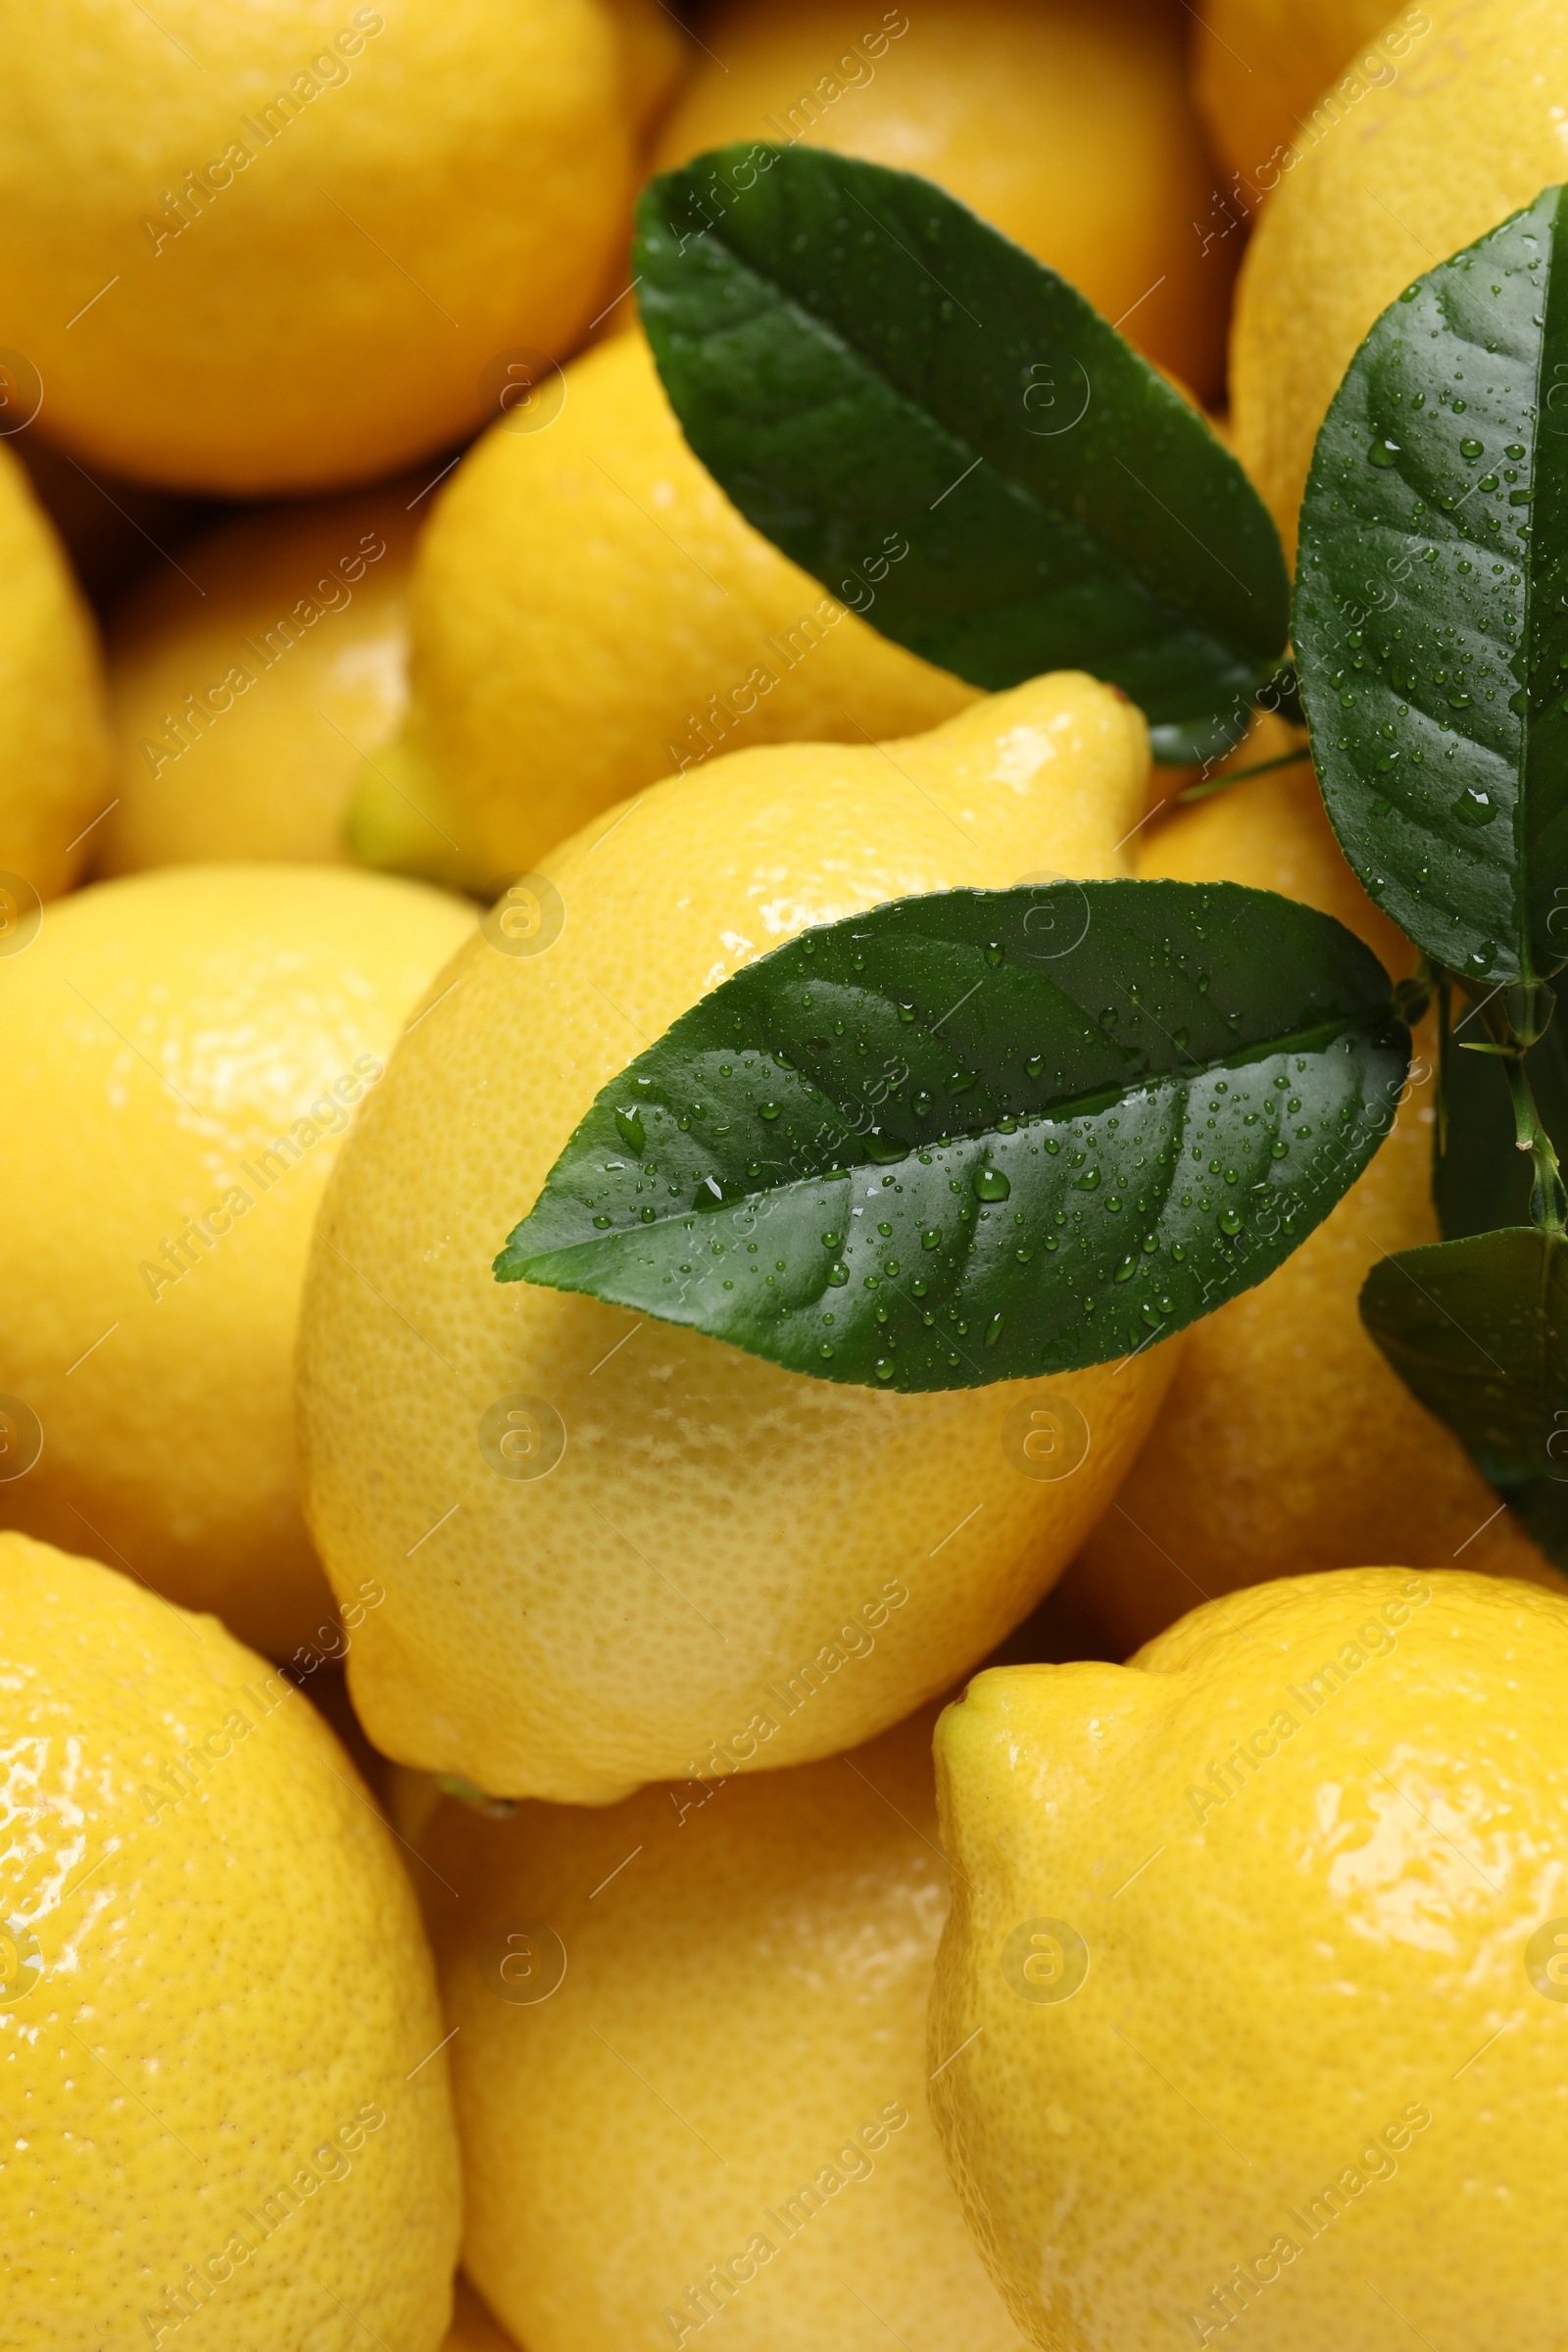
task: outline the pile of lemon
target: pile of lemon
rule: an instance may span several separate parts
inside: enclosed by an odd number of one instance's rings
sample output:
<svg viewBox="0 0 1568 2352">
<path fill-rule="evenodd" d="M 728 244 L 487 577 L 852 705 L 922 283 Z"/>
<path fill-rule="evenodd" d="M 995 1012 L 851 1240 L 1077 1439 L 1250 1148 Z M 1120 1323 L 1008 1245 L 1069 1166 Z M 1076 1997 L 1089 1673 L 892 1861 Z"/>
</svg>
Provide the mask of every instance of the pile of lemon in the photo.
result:
<svg viewBox="0 0 1568 2352">
<path fill-rule="evenodd" d="M 745 523 L 683 442 L 641 333 L 627 264 L 631 202 L 648 172 L 733 138 L 813 142 L 929 175 L 1062 272 L 1216 417 L 1289 532 L 1320 417 L 1361 334 L 1406 281 L 1562 176 L 1568 99 L 1564 0 L 863 0 L 65 1 L 8 14 L 0 122 L 0 2342 L 24 2352 L 1148 2352 L 1230 2335 L 1279 2352 L 1562 2343 L 1556 2186 L 1568 2147 L 1568 1599 L 1533 1543 L 1372 1348 L 1354 1301 L 1376 1258 L 1432 1238 L 1430 1054 L 1371 1169 L 1284 1268 L 1176 1341 L 1057 1380 L 904 1396 L 819 1381 L 584 1297 L 491 1280 L 491 1258 L 602 1086 L 723 976 L 804 929 L 912 892 L 1138 873 L 1260 884 L 1338 914 L 1396 970 L 1405 948 L 1348 873 L 1299 761 L 1179 810 L 1131 705 L 1081 673 L 987 697 L 878 636 Z M 803 649 L 743 714 L 724 697 L 766 642 Z M 1265 719 L 1236 763 L 1300 743 Z"/>
</svg>

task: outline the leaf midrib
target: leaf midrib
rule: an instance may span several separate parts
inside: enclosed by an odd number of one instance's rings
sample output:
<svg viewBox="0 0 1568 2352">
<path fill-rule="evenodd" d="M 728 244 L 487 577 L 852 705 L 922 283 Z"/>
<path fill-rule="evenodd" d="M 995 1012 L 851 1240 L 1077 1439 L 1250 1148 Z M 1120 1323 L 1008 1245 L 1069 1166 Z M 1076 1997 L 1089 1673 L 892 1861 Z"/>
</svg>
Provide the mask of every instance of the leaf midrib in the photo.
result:
<svg viewBox="0 0 1568 2352">
<path fill-rule="evenodd" d="M 1130 583 L 1146 597 L 1152 609 L 1201 635 L 1232 659 L 1251 663 L 1256 650 L 1217 631 L 1212 622 L 1147 586 L 1120 550 L 1095 535 L 1064 510 L 1049 507 L 1030 485 L 1019 480 L 1011 467 L 956 430 L 933 409 L 926 410 L 870 356 L 850 340 L 834 321 L 809 312 L 779 279 L 764 275 L 747 257 L 720 235 L 718 239 L 731 260 L 791 312 L 792 317 L 827 337 L 915 416 L 931 418 L 958 450 L 993 467 L 1010 491 L 1025 503 L 1032 516 L 1052 519 L 1115 566 L 1118 583 Z M 725 329 L 721 327 L 703 333 L 705 343 Z M 817 397 L 813 410 L 826 405 Z"/>
<path fill-rule="evenodd" d="M 1223 1058 L 1211 1058 L 1187 1070 L 1160 1072 L 1122 1088 L 1105 1088 L 1064 1100 L 1071 1107 L 1003 1115 L 1017 1116 L 1019 1133 L 1034 1125 L 1057 1125 L 1112 1108 L 1134 1092 L 1167 1085 L 1189 1094 L 1212 1074 L 1247 1067 L 1280 1053 L 1323 1052 L 1340 1037 L 1369 1027 L 1382 1013 L 1380 1006 L 1361 1016 L 1328 1022 L 1273 1040 L 1262 1041 Z M 529 1256 L 525 1265 L 543 1264 L 586 1249 L 601 1250 L 698 1216 L 714 1219 L 758 1201 L 785 1200 L 827 1183 L 852 1181 L 862 1171 L 904 1165 L 917 1151 L 931 1148 L 925 1142 L 911 1147 L 900 1162 L 858 1161 L 844 1169 L 822 1169 L 818 1174 L 726 1199 L 719 1209 L 700 1209 L 691 1202 L 662 1211 L 652 1220 L 558 1245 Z M 930 1145 L 957 1146 L 985 1140 L 999 1131 L 992 1125 L 931 1138 Z"/>
</svg>

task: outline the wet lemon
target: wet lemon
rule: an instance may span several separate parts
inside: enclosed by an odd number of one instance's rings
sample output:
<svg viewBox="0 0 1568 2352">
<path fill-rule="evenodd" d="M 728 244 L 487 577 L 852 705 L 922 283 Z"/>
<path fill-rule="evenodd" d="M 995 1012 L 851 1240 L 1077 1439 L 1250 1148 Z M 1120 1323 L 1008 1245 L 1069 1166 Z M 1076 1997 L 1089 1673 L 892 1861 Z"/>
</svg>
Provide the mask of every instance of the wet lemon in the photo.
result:
<svg viewBox="0 0 1568 2352">
<path fill-rule="evenodd" d="M 376 2339 L 413 2352 L 435 2352 L 447 2324 L 459 2223 L 458 2162 L 435 1985 L 413 1896 L 391 1837 L 337 1741 L 304 1696 L 211 1617 L 186 1614 L 99 1564 L 0 1533 L 0 1736 L 8 1760 L 4 1918 L 0 1918 L 0 2030 L 9 2122 L 0 2226 L 8 2341 L 22 2352 L 99 2352 L 99 2347 L 214 2342 L 235 2352 Z"/>
<path fill-rule="evenodd" d="M 778 1765 L 833 1752 L 897 1720 L 1028 1612 L 1103 1507 L 1148 1426 L 1173 1360 L 1155 1349 L 1056 1380 L 905 1396 L 808 1378 L 701 1335 L 561 1291 L 494 1281 L 491 1262 L 599 1089 L 725 974 L 807 927 L 912 891 L 1009 884 L 1030 873 L 1118 874 L 1144 804 L 1148 734 L 1132 706 L 1085 676 L 1066 672 L 991 699 L 926 736 L 886 746 L 793 745 L 744 752 L 669 781 L 595 822 L 492 914 L 439 978 L 330 1191 L 314 1249 L 299 1360 L 310 1520 L 336 1590 L 374 1579 L 388 1592 L 349 1652 L 350 1689 L 373 1741 L 400 1760 L 462 1776 L 491 1793 L 605 1803 L 653 1777 Z M 1010 1441 L 1009 1414 L 1043 1419 Z"/>
<path fill-rule="evenodd" d="M 1568 1597 L 1462 1573 L 1367 1568 L 1264 1584 L 1198 1609 L 1126 1666 L 1013 1666 L 980 1675 L 938 1726 L 939 1792 L 956 1900 L 938 1962 L 929 2039 L 933 2106 L 956 2186 L 993 2276 L 1041 2352 L 1155 2352 L 1177 2340 L 1378 2351 L 1399 2337 L 1546 2352 L 1560 2340 L 1559 2231 L 1538 2189 L 1568 2154 L 1560 2058 L 1568 1985 L 1568 1784 L 1563 1741 Z"/>
<path fill-rule="evenodd" d="M 108 1559 L 178 1601 L 213 1609 L 245 1638 L 275 1655 L 314 1639 L 332 1609 L 299 1511 L 291 1405 L 292 1357 L 307 1240 L 328 1167 L 358 1108 L 380 1081 L 403 1021 L 432 973 L 472 928 L 471 909 L 422 887 L 343 870 L 261 865 L 176 868 L 90 887 L 48 908 L 32 945 L 0 961 L 0 1024 L 7 1040 L 9 1118 L 26 1146 L 0 1156 L 0 1521 Z"/>
</svg>

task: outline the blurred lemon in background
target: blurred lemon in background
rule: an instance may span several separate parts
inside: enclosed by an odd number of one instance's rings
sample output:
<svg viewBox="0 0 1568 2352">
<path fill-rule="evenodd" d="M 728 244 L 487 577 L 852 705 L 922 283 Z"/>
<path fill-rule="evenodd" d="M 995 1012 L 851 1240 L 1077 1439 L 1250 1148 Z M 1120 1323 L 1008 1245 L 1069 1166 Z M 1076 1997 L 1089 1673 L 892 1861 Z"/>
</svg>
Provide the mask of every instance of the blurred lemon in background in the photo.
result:
<svg viewBox="0 0 1568 2352">
<path fill-rule="evenodd" d="M 389 1833 L 337 1741 L 301 1694 L 209 1617 L 185 1614 L 97 1563 L 0 1533 L 0 1739 L 8 1758 L 6 1920 L 0 1928 L 0 2039 L 11 2118 L 0 2224 L 8 2341 L 22 2352 L 95 2352 L 100 2345 L 177 2344 L 187 2321 L 231 2352 L 345 2341 L 345 2328 L 416 2352 L 437 2352 L 446 2326 L 460 2219 L 458 2160 L 435 1986 L 416 1906 Z"/>
<path fill-rule="evenodd" d="M 584 0 L 404 0 L 385 9 L 331 0 L 266 0 L 238 11 L 212 0 L 169 0 L 156 12 L 69 0 L 13 25 L 0 116 L 0 341 L 24 354 L 45 385 L 41 429 L 82 460 L 160 483 L 240 495 L 332 486 L 381 475 L 473 428 L 489 408 L 488 378 L 517 346 L 564 354 L 580 338 L 623 230 L 634 171 L 633 117 L 658 77 L 642 13 Z M 642 27 L 628 50 L 622 23 Z"/>
<path fill-rule="evenodd" d="M 704 55 L 655 148 L 660 169 L 738 140 L 818 145 L 931 178 L 1062 274 L 1138 346 L 1207 401 L 1219 395 L 1234 250 L 1201 239 L 1215 197 L 1215 172 L 1186 88 L 1187 15 L 1167 0 L 1115 0 L 1090 11 L 1069 0 L 931 0 L 911 11 L 871 0 L 812 0 L 781 10 L 770 0 L 726 0 L 701 22 Z"/>
<path fill-rule="evenodd" d="M 1099 1664 L 1008 1667 L 980 1675 L 940 1720 L 936 1745 L 944 1840 L 954 1868 L 954 1907 L 938 1959 L 928 2046 L 933 2112 L 958 2191 L 994 2278 L 1034 2344 L 1155 2352 L 1178 2334 L 1207 2344 L 1237 2322 L 1266 2345 L 1380 2352 L 1399 2336 L 1547 2352 L 1560 2340 L 1560 2232 L 1536 2190 L 1568 2151 L 1560 2053 L 1568 1977 L 1568 1781 L 1563 1742 L 1568 1598 L 1469 1574 L 1364 1568 L 1265 1584 L 1198 1609 L 1123 1668 Z"/>
<path fill-rule="evenodd" d="M 1233 171 L 1243 204 L 1250 208 L 1273 190 L 1294 167 L 1288 159 L 1293 144 L 1332 126 L 1371 85 L 1394 79 L 1431 23 L 1424 7 L 1401 7 L 1392 15 L 1384 0 L 1211 0 L 1193 25 L 1193 95 L 1215 154 Z"/>
<path fill-rule="evenodd" d="M 876 2352 L 886 2341 L 1020 2352 L 1021 2342 L 970 2243 L 926 2110 L 925 2010 L 949 1886 L 937 1838 L 927 1713 L 854 1755 L 746 1782 L 657 1787 L 594 1815 L 530 1802 L 501 1824 L 448 1799 L 418 1833 L 446 2007 L 467 2186 L 465 2260 L 489 2301 L 529 2352 L 641 2352 L 703 2341 L 710 2323 L 737 2352 Z"/>
<path fill-rule="evenodd" d="M 1278 1270 L 1191 1328 L 1176 1380 L 1149 1441 L 1070 1574 L 1074 1592 L 1120 1656 L 1205 1598 L 1273 1576 L 1350 1566 L 1365 1556 L 1559 1580 L 1447 1430 L 1418 1404 L 1363 1328 L 1356 1303 L 1364 1277 L 1383 1254 L 1440 1239 L 1432 1198 L 1434 1042 L 1429 1028 L 1417 1036 L 1415 1074 L 1391 1134 L 1350 1191 Z M 1233 784 L 1145 836 L 1139 873 L 1195 882 L 1226 880 L 1279 892 L 1329 912 L 1357 933 L 1396 976 L 1411 968 L 1415 953 L 1367 898 L 1344 859 L 1327 819 L 1309 762 Z M 1262 721 L 1235 763 L 1276 757 L 1291 739 L 1278 721 Z"/>
<path fill-rule="evenodd" d="M 586 355 L 565 371 L 518 382 L 518 396 L 440 493 L 412 573 L 412 707 L 405 730 L 360 772 L 350 826 L 355 850 L 371 863 L 483 884 L 509 870 L 531 867 L 549 849 L 629 792 L 746 745 L 816 738 L 863 743 L 927 728 L 977 699 L 974 690 L 877 634 L 750 527 L 686 446 L 639 329 Z"/>
<path fill-rule="evenodd" d="M 181 547 L 178 565 L 148 572 L 122 601 L 109 631 L 109 682 L 118 803 L 98 832 L 97 871 L 114 874 L 167 864 L 247 858 L 328 862 L 347 856 L 343 823 L 353 778 L 400 720 L 406 703 L 407 577 L 420 514 L 416 476 L 368 493 L 243 515 Z"/>
<path fill-rule="evenodd" d="M 0 1159 L 0 1521 L 115 1562 L 172 1598 L 210 1609 L 272 1655 L 315 1633 L 330 1604 L 298 1507 L 291 1407 L 292 1352 L 308 1236 L 326 1172 L 357 1106 L 379 1081 L 405 1017 L 433 973 L 472 928 L 471 909 L 428 889 L 353 872 L 260 865 L 180 868 L 95 886 L 48 908 L 31 943 L 0 959 L 0 1024 L 6 1037 L 9 1118 L 25 1145 Z"/>
<path fill-rule="evenodd" d="M 336 1171 L 313 1247 L 300 1358 L 307 1508 L 335 1591 L 385 1585 L 347 1660 L 354 1701 L 375 1744 L 402 1761 L 461 1776 L 493 1794 L 598 1803 L 697 1768 L 725 1743 L 759 1769 L 833 1752 L 901 1718 L 1028 1613 L 1105 1505 L 1151 1420 L 1175 1359 L 1166 1348 L 1054 1379 L 906 1396 L 808 1378 L 712 1339 L 574 1294 L 494 1279 L 491 1263 L 599 1089 L 724 975 L 806 928 L 915 891 L 1006 886 L 1028 874 L 1117 875 L 1144 805 L 1148 731 L 1130 703 L 1080 673 L 1059 673 L 987 700 L 926 736 L 889 746 L 779 745 L 713 760 L 595 821 L 523 884 L 532 920 L 510 931 L 499 908 L 445 972 Z M 1062 1476 L 1040 1477 L 1005 1437 L 1009 1414 L 1055 1404 L 1077 1435 Z"/>
<path fill-rule="evenodd" d="M 36 911 L 37 903 L 69 888 L 91 854 L 91 827 L 111 797 L 100 653 L 95 628 L 71 574 L 62 548 L 20 465 L 0 442 L 0 950 Z M 13 383 L 0 354 L 0 396 Z"/>
<path fill-rule="evenodd" d="M 1431 0 L 1432 30 L 1418 37 L 1396 81 L 1370 88 L 1319 136 L 1316 131 L 1263 211 L 1239 280 L 1231 348 L 1233 443 L 1294 551 L 1298 511 L 1318 427 L 1359 343 L 1386 307 L 1416 277 L 1476 239 L 1564 176 L 1563 93 L 1568 86 L 1568 20 L 1553 0 Z"/>
</svg>

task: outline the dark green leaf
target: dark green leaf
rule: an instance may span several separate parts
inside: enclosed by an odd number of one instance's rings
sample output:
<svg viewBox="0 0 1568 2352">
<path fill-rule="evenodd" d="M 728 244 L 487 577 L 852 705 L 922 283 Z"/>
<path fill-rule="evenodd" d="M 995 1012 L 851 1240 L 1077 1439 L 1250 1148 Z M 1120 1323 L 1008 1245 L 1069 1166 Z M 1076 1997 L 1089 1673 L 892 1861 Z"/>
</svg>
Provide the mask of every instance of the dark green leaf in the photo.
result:
<svg viewBox="0 0 1568 2352">
<path fill-rule="evenodd" d="M 1492 1485 L 1518 1511 L 1543 1548 L 1560 1564 L 1568 1563 L 1568 1244 L 1530 1228 L 1510 1228 L 1398 1252 L 1378 1262 L 1366 1280 L 1360 1298 L 1362 1319 L 1391 1363 L 1421 1402 L 1455 1433 Z"/>
<path fill-rule="evenodd" d="M 1330 917 L 1271 894 L 1226 884 L 1107 881 L 922 895 L 805 934 L 722 983 L 602 1093 L 496 1262 L 496 1274 L 587 1293 L 699 1329 L 806 1373 L 912 1391 L 965 1386 L 1105 1360 L 1182 1326 L 1273 1270 L 1332 1206 L 1378 1148 L 1407 1066 L 1408 1034 L 1392 1013 L 1389 979 L 1365 947 Z"/>
<path fill-rule="evenodd" d="M 1380 317 L 1351 364 L 1321 429 L 1302 509 L 1295 637 L 1325 802 L 1348 856 L 1373 898 L 1432 957 L 1486 981 L 1546 977 L 1568 957 L 1568 236 L 1562 190 L 1554 187 L 1475 245 L 1426 273 Z"/>
<path fill-rule="evenodd" d="M 1515 1123 L 1505 1069 L 1497 1055 L 1469 1050 L 1466 1042 L 1486 1035 L 1474 1009 L 1460 1004 L 1446 1061 L 1446 1131 L 1435 1137 L 1433 1191 L 1442 1232 L 1446 1240 L 1529 1223 L 1533 1170 L 1531 1157 L 1515 1149 Z M 1541 1116 L 1561 1159 L 1568 1160 L 1568 1030 L 1558 1016 L 1524 1059 Z"/>
<path fill-rule="evenodd" d="M 996 691 L 1052 668 L 1081 666 L 1121 686 L 1160 725 L 1239 713 L 1285 645 L 1288 580 L 1275 527 L 1240 466 L 1200 417 L 1067 283 L 929 181 L 821 150 L 731 146 L 655 179 L 641 198 L 636 261 L 643 316 L 664 383 L 691 446 L 751 522 L 887 636 L 978 685 Z"/>
</svg>

